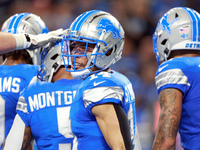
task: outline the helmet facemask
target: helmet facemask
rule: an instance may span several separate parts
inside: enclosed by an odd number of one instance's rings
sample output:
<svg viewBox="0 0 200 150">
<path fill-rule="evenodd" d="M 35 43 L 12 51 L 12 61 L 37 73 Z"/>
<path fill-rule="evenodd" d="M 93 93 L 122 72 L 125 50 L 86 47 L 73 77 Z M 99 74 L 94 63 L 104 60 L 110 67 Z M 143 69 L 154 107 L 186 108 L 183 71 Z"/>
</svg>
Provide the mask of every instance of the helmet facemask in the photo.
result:
<svg viewBox="0 0 200 150">
<path fill-rule="evenodd" d="M 100 11 L 95 10 L 91 11 L 85 13 L 81 15 L 73 22 L 68 31 L 65 38 L 64 37 L 65 43 L 65 49 L 62 50 L 63 57 L 68 57 L 68 61 L 71 61 L 72 67 L 69 70 L 68 66 L 71 62 L 65 62 L 65 66 L 66 70 L 72 72 L 72 75 L 76 78 L 73 74 L 82 74 L 80 78 L 84 78 L 91 74 L 107 69 L 121 58 L 122 51 L 124 44 L 124 31 L 119 23 L 114 17 L 107 13 Z M 85 43 L 85 47 L 84 52 L 80 53 L 81 54 L 76 55 L 71 48 L 73 47 L 73 42 L 78 42 Z M 76 69 L 76 59 L 80 57 L 84 57 L 88 59 L 87 63 L 85 67 L 80 69 Z M 79 28 L 77 24 L 78 20 L 82 20 L 83 16 L 87 16 L 88 14 L 88 18 L 81 23 L 82 27 L 78 30 L 77 28 Z M 87 48 L 91 45 L 93 45 L 93 50 L 88 53 Z M 95 68 L 97 70 L 92 70 Z"/>
</svg>

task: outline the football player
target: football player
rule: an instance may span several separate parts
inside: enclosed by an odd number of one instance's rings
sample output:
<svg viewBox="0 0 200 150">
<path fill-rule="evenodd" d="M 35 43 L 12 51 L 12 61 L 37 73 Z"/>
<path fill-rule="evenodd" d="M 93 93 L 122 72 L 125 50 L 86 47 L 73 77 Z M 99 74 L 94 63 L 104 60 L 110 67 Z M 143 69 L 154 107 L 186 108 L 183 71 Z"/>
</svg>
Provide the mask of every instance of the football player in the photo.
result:
<svg viewBox="0 0 200 150">
<path fill-rule="evenodd" d="M 65 43 L 66 43 L 62 51 L 62 54 L 65 59 L 65 66 L 67 71 L 71 72 L 75 79 L 84 79 L 78 90 L 75 98 L 75 102 L 72 104 L 70 114 L 72 132 L 75 136 L 74 143 L 74 149 L 87 150 L 102 149 L 106 150 L 115 149 L 125 149 L 123 150 L 141 149 L 140 141 L 137 130 L 135 108 L 135 96 L 133 91 L 131 82 L 123 75 L 111 69 L 111 65 L 117 62 L 121 57 L 125 38 L 123 29 L 117 19 L 110 14 L 106 12 L 98 10 L 92 10 L 84 13 L 77 17 L 70 27 L 66 34 Z M 70 64 L 71 68 L 68 67 Z"/>
<path fill-rule="evenodd" d="M 16 107 L 19 96 L 19 94 L 22 90 L 24 88 L 31 82 L 37 78 L 37 74 L 39 67 L 35 65 L 27 65 L 29 64 L 33 64 L 35 59 L 33 52 L 29 52 L 25 50 L 18 50 L 11 52 L 3 54 L 4 61 L 2 65 L 0 65 L 1 72 L 0 73 L 0 144 L 1 150 L 4 140 L 7 136 L 13 123 L 14 118 L 16 114 Z M 28 45 L 32 45 L 30 41 L 24 45 L 20 38 L 25 39 L 30 36 L 37 37 L 38 34 L 44 34 L 48 33 L 48 29 L 45 24 L 41 19 L 41 18 L 36 15 L 29 13 L 22 13 L 18 14 L 15 14 L 5 21 L 3 25 L 1 30 L 3 35 L 8 35 L 5 33 L 13 34 L 14 37 L 16 37 L 17 45 L 17 49 L 20 48 L 28 48 Z M 5 43 L 9 41 L 9 38 L 1 44 L 1 47 Z M 34 48 L 42 44 L 37 45 L 38 44 L 34 45 Z M 21 46 L 18 45 L 21 41 Z M 32 34 L 31 36 L 28 34 Z M 2 49 L 7 51 L 6 49 Z"/>
<path fill-rule="evenodd" d="M 159 98 L 161 110 L 160 117 L 153 145 L 153 150 L 164 150 L 175 149 L 175 145 L 177 133 L 179 131 L 181 139 L 181 146 L 185 149 L 189 150 L 200 149 L 200 114 L 200 102 L 199 104 L 200 96 L 200 56 L 200 14 L 196 11 L 190 8 L 182 7 L 176 7 L 171 9 L 162 16 L 157 25 L 155 32 L 153 36 L 154 50 L 157 60 L 159 66 L 156 73 L 155 81 L 159 95 Z"/>
<path fill-rule="evenodd" d="M 19 99 L 17 106 L 17 115 L 15 120 L 20 120 L 22 119 L 25 124 L 18 122 L 12 126 L 12 130 L 16 132 L 10 132 L 6 140 L 5 149 L 9 150 L 15 148 L 25 150 L 30 143 L 33 136 L 35 140 L 38 149 L 48 149 L 59 150 L 64 149 L 71 150 L 73 146 L 73 135 L 71 132 L 70 124 L 69 115 L 70 108 L 79 85 L 83 81 L 73 79 L 73 78 L 70 72 L 66 72 L 64 65 L 63 60 L 61 53 L 61 49 L 62 43 L 56 45 L 50 49 L 46 49 L 41 53 L 42 62 L 38 76 L 42 81 L 35 82 L 27 86 L 22 92 Z M 9 141 L 9 136 L 12 138 L 16 138 L 14 144 L 11 142 L 14 140 Z M 19 138 L 24 136 L 23 143 L 19 144 L 21 142 Z M 23 131 L 25 125 L 25 132 Z M 20 135 L 21 132 L 24 135 Z"/>
</svg>

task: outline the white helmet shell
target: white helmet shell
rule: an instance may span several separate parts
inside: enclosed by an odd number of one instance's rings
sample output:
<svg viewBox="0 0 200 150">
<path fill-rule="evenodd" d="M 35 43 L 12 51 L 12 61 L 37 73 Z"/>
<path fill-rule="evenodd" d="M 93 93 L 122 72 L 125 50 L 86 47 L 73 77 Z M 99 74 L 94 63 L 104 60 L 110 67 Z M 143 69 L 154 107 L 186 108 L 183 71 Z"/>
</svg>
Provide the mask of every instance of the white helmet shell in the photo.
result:
<svg viewBox="0 0 200 150">
<path fill-rule="evenodd" d="M 154 52 L 156 56 L 157 60 L 157 62 L 162 61 L 166 61 L 170 55 L 171 51 L 178 50 L 200 50 L 200 16 L 198 12 L 190 8 L 182 7 L 176 7 L 171 9 L 167 12 L 167 13 L 163 15 L 159 21 L 155 32 L 153 36 Z"/>
</svg>

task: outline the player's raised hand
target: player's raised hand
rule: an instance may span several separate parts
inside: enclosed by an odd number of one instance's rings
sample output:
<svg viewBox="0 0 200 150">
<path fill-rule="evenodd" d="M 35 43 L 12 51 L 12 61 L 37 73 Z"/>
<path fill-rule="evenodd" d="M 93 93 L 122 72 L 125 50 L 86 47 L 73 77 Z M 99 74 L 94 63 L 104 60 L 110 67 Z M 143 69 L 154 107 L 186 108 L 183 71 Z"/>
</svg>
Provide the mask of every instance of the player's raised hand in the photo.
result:
<svg viewBox="0 0 200 150">
<path fill-rule="evenodd" d="M 36 48 L 47 45 L 48 44 L 53 42 L 54 43 L 60 42 L 62 39 L 61 35 L 63 35 L 63 29 L 57 29 L 59 30 L 52 31 L 46 34 L 32 35 L 30 35 L 31 40 L 31 44 L 29 48 L 27 49 L 32 50 L 34 50 Z"/>
<path fill-rule="evenodd" d="M 40 34 L 36 35 L 28 34 L 16 34 L 15 36 L 17 44 L 16 49 L 24 49 L 33 50 L 39 47 L 41 47 L 53 42 L 54 43 L 60 42 L 63 38 L 61 35 L 63 35 L 64 32 L 63 29 L 57 29 L 59 30 L 52 31 L 46 34 Z"/>
</svg>

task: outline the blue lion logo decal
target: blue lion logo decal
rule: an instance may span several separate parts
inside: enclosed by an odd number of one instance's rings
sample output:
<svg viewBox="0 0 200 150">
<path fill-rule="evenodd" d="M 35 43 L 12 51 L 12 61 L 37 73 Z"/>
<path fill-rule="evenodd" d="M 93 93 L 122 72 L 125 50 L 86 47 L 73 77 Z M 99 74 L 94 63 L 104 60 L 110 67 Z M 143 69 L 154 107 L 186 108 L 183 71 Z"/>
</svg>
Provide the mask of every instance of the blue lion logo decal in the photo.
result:
<svg viewBox="0 0 200 150">
<path fill-rule="evenodd" d="M 112 36 L 115 40 L 115 38 L 119 38 L 119 42 L 121 40 L 120 31 L 120 25 L 119 23 L 119 28 L 118 30 L 110 20 L 106 18 L 102 18 L 97 24 L 97 25 L 96 29 L 99 30 L 98 35 L 99 37 L 102 33 L 103 29 L 107 30 L 106 31 L 106 33 L 104 34 L 111 32 L 112 34 Z"/>
<path fill-rule="evenodd" d="M 158 26 L 162 25 L 160 26 L 162 26 L 162 30 L 164 31 L 168 31 L 168 34 L 171 34 L 171 25 L 178 20 L 179 20 L 179 18 L 175 18 L 170 24 L 167 20 L 168 20 L 168 15 L 170 14 L 167 14 L 163 16 L 159 22 Z"/>
</svg>

